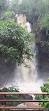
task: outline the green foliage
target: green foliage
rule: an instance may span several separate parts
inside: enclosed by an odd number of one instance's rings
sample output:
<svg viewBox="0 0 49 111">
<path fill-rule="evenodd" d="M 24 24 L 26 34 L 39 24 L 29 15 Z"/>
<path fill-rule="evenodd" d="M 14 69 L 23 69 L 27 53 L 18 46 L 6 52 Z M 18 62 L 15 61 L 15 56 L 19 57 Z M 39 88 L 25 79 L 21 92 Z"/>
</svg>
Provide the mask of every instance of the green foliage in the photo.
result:
<svg viewBox="0 0 49 111">
<path fill-rule="evenodd" d="M 3 14 L 5 10 L 6 12 L 8 8 L 8 0 L 0 0 L 0 18 Z"/>
<path fill-rule="evenodd" d="M 44 0 L 39 1 L 41 0 L 23 0 L 21 4 L 19 5 L 19 9 L 17 10 L 19 14 L 20 13 L 24 13 L 26 15 L 27 19 L 31 20 L 30 21 L 40 16 L 43 16 L 46 11 L 45 4 L 43 1 Z"/>
<path fill-rule="evenodd" d="M 44 29 L 46 29 L 46 35 L 49 35 L 49 13 L 46 13 L 45 16 L 42 17 L 39 21 L 39 25 L 41 30 Z"/>
<path fill-rule="evenodd" d="M 44 28 L 49 29 L 49 13 L 47 13 L 47 15 L 46 13 L 44 17 L 42 17 L 42 20 L 41 18 L 39 23 L 42 30 L 43 27 Z"/>
<path fill-rule="evenodd" d="M 2 92 L 19 92 L 18 89 L 17 89 L 14 87 L 10 87 L 8 88 L 4 88 L 3 87 Z M 18 99 L 19 97 L 19 95 L 6 95 L 6 98 L 9 99 Z"/>
<path fill-rule="evenodd" d="M 17 11 L 19 8 L 19 0 L 11 0 L 10 6 L 10 10 L 15 12 L 16 14 L 17 12 Z"/>
<path fill-rule="evenodd" d="M 0 9 L 1 7 L 0 11 L 2 8 L 2 10 L 6 10 L 7 6 L 7 0 L 0 0 Z"/>
<path fill-rule="evenodd" d="M 44 3 L 43 0 L 22 0 L 22 4 L 21 2 L 20 5 L 18 0 L 12 0 L 10 4 L 10 10 L 15 12 L 16 13 L 20 13 L 18 14 L 24 13 L 26 15 L 27 19 L 29 19 L 31 21 L 36 18 L 40 16 L 43 16 L 46 11 L 45 1 Z"/>
<path fill-rule="evenodd" d="M 4 99 L 11 99 L 14 100 L 12 99 L 18 100 L 24 97 L 21 97 L 21 95 L 14 95 L 10 94 L 12 95 L 8 95 L 1 97 Z M 4 88 L 0 91 L 3 92 L 19 92 L 17 88 L 16 90 L 16 88 L 12 86 L 13 87 L 5 88 Z M 6 105 L 8 106 L 12 105 L 10 106 L 14 106 L 20 104 L 22 102 L 6 102 Z M 4 101 L 3 104 L 4 105 L 5 105 Z M 2 106 L 2 103 L 1 104 Z"/>
<path fill-rule="evenodd" d="M 49 32 L 49 0 L 45 0 L 45 8 L 46 12 L 45 10 L 43 17 L 42 15 L 40 19 L 39 18 L 39 23 L 40 29 L 46 29 L 46 34 L 49 35 L 48 30 Z"/>
<path fill-rule="evenodd" d="M 10 12 L 6 12 L 5 11 L 4 16 L 6 19 L 11 18 L 12 14 L 12 12 L 8 11 Z"/>
<path fill-rule="evenodd" d="M 43 92 L 48 92 L 49 94 L 49 79 L 48 77 L 48 81 L 45 82 L 44 86 L 41 86 L 42 93 Z M 44 104 L 45 109 L 46 107 L 46 111 L 49 111 L 49 103 L 47 102 L 45 103 Z M 43 99 L 43 95 L 37 95 L 36 97 L 39 99 Z M 45 95 L 44 98 L 44 100 L 49 100 L 49 95 Z M 43 106 L 43 103 L 39 103 L 39 105 Z"/>
<path fill-rule="evenodd" d="M 11 95 L 1 95 L 1 99 L 6 99 L 4 100 L 8 99 L 6 100 L 10 99 L 8 100 L 14 100 L 12 99 L 17 100 L 28 100 L 26 99 L 30 100 L 31 99 L 32 101 L 32 96 L 23 94 L 24 95 L 20 94 L 15 95 L 9 94 Z M 18 88 L 16 88 L 13 86 L 8 88 L 4 87 L 3 89 L 0 89 L 0 92 L 19 92 Z M 22 102 L 6 102 L 6 106 L 16 106 Z M 5 102 L 0 102 L 0 105 L 5 105 Z"/>
<path fill-rule="evenodd" d="M 21 27 L 21 26 L 16 23 L 11 19 L 7 19 L 5 22 L 5 20 L 1 20 L 0 23 L 0 27 L 1 25 L 0 30 L 0 48 L 1 56 L 3 56 L 5 60 L 5 62 L 12 61 L 16 61 L 18 63 L 22 63 L 24 61 L 25 57 L 30 58 L 31 58 L 32 54 L 31 49 L 29 47 L 30 42 L 31 44 L 31 40 L 33 43 L 33 39 L 34 35 L 32 35 L 26 31 L 26 29 Z"/>
</svg>

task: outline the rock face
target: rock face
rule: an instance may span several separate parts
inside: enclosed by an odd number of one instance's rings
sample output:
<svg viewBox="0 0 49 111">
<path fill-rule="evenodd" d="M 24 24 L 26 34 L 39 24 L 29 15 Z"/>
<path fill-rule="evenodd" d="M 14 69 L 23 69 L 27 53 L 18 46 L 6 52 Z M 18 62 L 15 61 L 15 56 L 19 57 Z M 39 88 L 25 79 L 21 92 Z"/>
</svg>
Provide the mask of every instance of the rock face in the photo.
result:
<svg viewBox="0 0 49 111">
<path fill-rule="evenodd" d="M 9 64 L 7 64 L 4 62 L 4 58 L 2 57 L 0 57 L 0 88 L 5 87 L 6 87 L 7 82 L 8 84 L 9 78 L 10 80 L 15 76 L 12 77 L 13 74 L 14 76 L 14 72 L 16 65 L 15 63 L 11 64 L 13 63 Z M 7 77 L 7 75 L 8 75 L 8 76 Z"/>
<path fill-rule="evenodd" d="M 47 34 L 46 28 L 44 28 L 41 30 L 38 24 L 38 17 L 37 20 L 33 19 L 35 20 L 31 22 L 32 26 L 32 32 L 36 33 L 35 34 L 35 39 L 36 49 L 36 53 L 37 67 L 38 77 L 40 78 L 44 78 L 43 79 L 45 82 L 49 76 L 49 29 Z"/>
<path fill-rule="evenodd" d="M 37 48 L 39 53 L 48 57 L 49 57 L 49 35 L 46 34 L 46 29 L 43 29 L 38 31 L 37 29 L 36 36 L 36 42 Z"/>
<path fill-rule="evenodd" d="M 36 32 L 36 42 L 35 40 L 36 44 L 36 53 L 37 51 L 36 55 L 38 63 L 38 71 L 40 78 L 42 75 L 43 79 L 45 76 L 45 80 L 44 78 L 45 81 L 47 77 L 48 79 L 49 71 L 49 35 L 46 34 L 46 29 L 40 30 L 40 27 Z"/>
<path fill-rule="evenodd" d="M 40 27 L 38 23 L 39 21 L 38 22 L 38 17 L 35 17 L 33 20 L 33 17 L 31 21 L 29 21 L 31 24 L 32 28 L 32 32 L 34 32 L 36 37 L 35 38 L 36 47 L 37 47 L 39 53 L 41 54 L 49 57 L 49 29 L 48 32 L 46 28 L 40 29 Z"/>
</svg>

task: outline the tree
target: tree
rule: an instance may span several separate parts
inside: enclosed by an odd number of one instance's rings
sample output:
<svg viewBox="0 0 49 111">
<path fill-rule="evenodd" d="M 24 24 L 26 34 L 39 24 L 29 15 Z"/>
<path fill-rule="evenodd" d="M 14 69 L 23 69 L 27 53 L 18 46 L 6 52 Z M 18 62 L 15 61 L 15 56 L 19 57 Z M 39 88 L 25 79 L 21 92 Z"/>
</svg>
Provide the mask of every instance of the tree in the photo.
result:
<svg viewBox="0 0 49 111">
<path fill-rule="evenodd" d="M 12 20 L 12 19 L 9 18 L 5 20 L 1 20 L 0 23 L 1 28 L 0 29 L 0 56 L 4 57 L 4 61 L 7 62 L 12 61 L 16 61 L 18 63 L 22 63 L 23 62 L 25 58 L 29 58 L 27 59 L 31 58 L 32 54 L 30 47 L 29 49 L 29 44 L 32 40 L 33 42 L 33 39 L 34 35 L 28 33 L 25 28 L 23 28 Z"/>
<path fill-rule="evenodd" d="M 27 18 L 30 18 L 30 21 L 37 17 L 41 16 L 42 14 L 43 16 L 46 10 L 45 9 L 45 2 L 44 4 L 43 0 L 39 1 L 41 0 L 23 0 L 21 4 L 19 6 L 19 10 L 18 11 L 19 13 L 23 13 L 26 14 Z"/>
</svg>

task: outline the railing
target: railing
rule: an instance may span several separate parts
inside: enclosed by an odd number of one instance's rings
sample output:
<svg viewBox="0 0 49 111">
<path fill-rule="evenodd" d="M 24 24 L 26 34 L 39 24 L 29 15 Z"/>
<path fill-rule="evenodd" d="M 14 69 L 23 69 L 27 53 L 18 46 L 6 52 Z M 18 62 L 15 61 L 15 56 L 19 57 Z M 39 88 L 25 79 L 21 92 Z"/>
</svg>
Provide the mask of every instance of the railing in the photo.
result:
<svg viewBox="0 0 49 111">
<path fill-rule="evenodd" d="M 0 92 L 0 96 L 3 95 L 1 96 L 12 95 L 21 95 L 25 94 L 26 96 L 26 94 L 31 95 L 43 95 L 43 99 L 41 100 L 18 100 L 14 99 L 14 100 L 9 99 L 5 99 L 4 97 L 4 99 L 0 99 L 1 104 L 3 101 L 5 103 L 4 107 L 3 105 L 0 105 L 0 109 L 8 109 L 12 111 L 13 110 L 21 111 L 19 110 L 23 111 L 21 110 L 25 111 L 24 110 L 30 111 L 28 110 L 32 111 L 35 110 L 33 111 L 37 110 L 41 110 L 45 111 L 45 108 L 43 107 L 38 107 L 40 108 L 36 107 L 22 107 L 12 106 L 8 106 L 7 107 L 6 102 L 24 102 L 22 103 L 27 102 L 43 102 L 44 105 L 44 102 L 49 102 L 49 100 L 44 100 L 44 96 L 47 95 L 49 95 L 49 93 L 45 92 L 39 93 L 28 93 L 14 92 Z"/>
</svg>

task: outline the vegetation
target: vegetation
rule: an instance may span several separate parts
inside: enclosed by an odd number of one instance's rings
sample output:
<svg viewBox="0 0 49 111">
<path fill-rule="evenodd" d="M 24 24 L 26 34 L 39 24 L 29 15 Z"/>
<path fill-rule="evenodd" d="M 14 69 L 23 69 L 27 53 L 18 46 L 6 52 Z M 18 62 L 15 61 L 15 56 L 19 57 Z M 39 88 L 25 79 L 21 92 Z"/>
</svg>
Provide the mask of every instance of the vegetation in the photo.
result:
<svg viewBox="0 0 49 111">
<path fill-rule="evenodd" d="M 3 0 L 5 1 L 0 0 L 0 11 L 3 10 L 1 11 L 6 11 L 7 10 L 12 11 L 16 14 L 17 13 L 22 13 L 26 15 L 27 19 L 33 22 L 34 19 L 39 20 L 43 20 L 43 21 L 42 21 L 44 25 L 44 22 L 43 22 L 46 18 L 49 14 L 49 0 L 22 0 L 22 3 L 18 3 L 20 2 L 17 0 L 8 1 L 10 0 Z M 9 8 L 7 7 L 9 6 Z M 8 6 L 7 5 L 8 3 Z M 3 9 L 2 10 L 2 8 L 3 8 Z M 44 19 L 44 18 L 45 18 L 45 19 Z"/>
<path fill-rule="evenodd" d="M 41 18 L 43 19 L 40 19 L 39 24 L 41 29 L 45 28 L 46 30 L 46 34 L 49 35 L 49 13 L 47 13 L 47 15 L 46 13 L 44 17 Z"/>
<path fill-rule="evenodd" d="M 1 99 L 13 99 L 17 100 L 21 99 L 21 95 L 8 95 L 4 96 L 5 95 L 1 96 Z M 0 91 L 1 92 L 19 92 L 18 89 L 17 89 L 13 87 L 8 87 L 10 88 L 4 88 L 1 90 Z M 3 102 L 1 103 L 0 104 L 1 105 L 6 105 L 10 106 L 11 105 L 12 106 L 20 104 L 20 102 L 5 102 L 7 103 Z M 8 111 L 8 110 L 7 109 L 7 111 Z"/>
<path fill-rule="evenodd" d="M 8 6 L 8 0 L 0 0 L 0 16 L 1 18 L 3 14 L 6 10 L 7 12 Z"/>
<path fill-rule="evenodd" d="M 15 12 L 16 14 L 18 9 L 19 11 L 19 0 L 13 0 L 11 1 L 10 10 Z"/>
<path fill-rule="evenodd" d="M 31 23 L 36 25 L 35 26 L 38 30 L 38 26 L 39 28 L 38 32 L 40 32 L 41 28 L 42 30 L 45 29 L 46 29 L 46 34 L 49 35 L 49 0 L 44 0 L 46 1 L 42 0 L 22 0 L 22 4 L 21 2 L 20 4 L 18 0 L 11 0 L 13 1 L 5 0 L 0 0 L 0 25 L 1 26 L 0 31 L 0 50 L 1 54 L 0 55 L 4 57 L 4 60 L 7 64 L 7 61 L 14 61 L 12 60 L 19 62 L 17 63 L 21 63 L 23 62 L 25 58 L 29 58 L 27 59 L 31 58 L 32 54 L 33 55 L 29 46 L 29 44 L 33 41 L 34 35 L 34 34 L 32 35 L 28 33 L 28 32 L 15 22 L 15 17 L 13 20 L 12 17 L 12 11 L 14 14 L 18 13 L 22 13 L 26 15 L 27 19 L 31 22 L 33 22 Z M 33 25 L 33 29 L 35 29 L 34 26 L 35 25 Z M 3 13 L 4 11 L 4 15 Z M 48 43 L 49 45 L 49 42 Z"/>
<path fill-rule="evenodd" d="M 31 59 L 31 56 L 33 56 L 32 52 L 29 46 L 29 45 L 33 40 L 34 36 L 35 38 L 34 34 L 30 34 L 25 30 L 27 29 L 23 28 L 15 22 L 15 18 L 13 19 L 11 10 L 12 11 L 14 11 L 14 14 L 18 8 L 19 3 L 18 0 L 14 0 L 14 3 L 13 0 L 12 0 L 10 4 L 9 0 L 3 0 L 5 1 L 0 1 L 0 12 L 1 10 L 0 19 L 0 27 L 1 25 L 0 30 L 0 56 L 3 57 L 4 57 L 4 59 L 5 63 L 9 63 L 7 62 L 13 61 L 11 62 L 15 61 L 19 64 L 23 62 L 25 58 L 30 59 Z M 11 6 L 10 7 L 10 8 L 7 7 Z"/>
<path fill-rule="evenodd" d="M 44 29 L 46 30 L 46 34 L 49 38 L 49 0 L 23 0 L 22 3 L 18 3 L 20 2 L 17 0 L 12 0 L 11 2 L 8 0 L 0 0 L 0 57 L 3 57 L 4 58 L 4 62 L 7 63 L 13 61 L 11 62 L 15 61 L 19 64 L 23 62 L 24 62 L 25 58 L 30 59 L 31 59 L 33 55 L 30 47 L 30 44 L 33 43 L 33 40 L 35 36 L 36 35 L 28 33 L 25 28 L 23 28 L 15 22 L 15 16 L 13 20 L 12 13 L 14 13 L 14 17 L 16 13 L 22 14 L 20 13 L 22 13 L 26 15 L 28 21 L 32 23 L 32 25 L 35 24 L 35 26 L 38 30 L 38 26 L 39 28 L 38 33 Z M 44 86 L 41 87 L 41 90 L 45 92 L 48 92 L 49 94 L 49 78 L 44 85 Z M 45 107 L 47 111 L 48 111 L 49 107 L 49 103 L 44 103 L 44 104 Z M 9 91 L 16 91 L 14 92 L 18 91 L 14 88 L 11 88 L 7 90 L 6 88 L 7 93 Z M 45 95 L 47 96 L 44 96 L 44 100 L 49 100 L 49 95 Z M 40 99 L 43 99 L 43 96 L 38 95 L 37 97 Z M 13 98 L 12 94 L 10 98 L 12 98 L 13 100 Z M 43 104 L 39 103 L 42 107 L 43 105 Z M 17 97 L 13 97 L 16 98 L 17 100 Z M 49 46 L 49 41 L 48 44 Z M 33 30 L 34 28 L 33 26 Z M 3 91 L 5 91 L 4 89 Z"/>
<path fill-rule="evenodd" d="M 4 88 L 0 91 L 5 92 L 19 92 L 18 89 L 17 89 L 13 87 L 8 87 L 10 88 Z M 18 99 L 19 97 L 19 95 L 6 95 L 6 98 L 9 99 Z"/>
<path fill-rule="evenodd" d="M 26 13 L 25 13 L 27 17 L 28 14 L 29 18 L 31 14 L 31 16 L 32 20 L 34 16 L 34 18 L 40 16 L 42 13 L 43 15 L 45 11 L 45 7 L 44 4 L 42 0 L 41 1 L 39 0 L 26 0 L 28 1 L 24 0 L 23 0 L 21 5 L 20 6 L 21 11 L 25 10 L 24 11 L 26 10 Z"/>
<path fill-rule="evenodd" d="M 41 86 L 42 93 L 43 92 L 48 92 L 49 94 L 49 79 L 48 77 L 48 81 L 45 82 L 44 86 Z M 42 104 L 44 103 L 39 103 L 39 105 L 44 106 L 46 109 L 46 111 L 49 111 L 49 103 L 47 101 L 46 103 Z M 39 99 L 43 99 L 43 95 L 37 95 L 36 97 Z M 49 100 L 49 95 L 45 95 L 44 98 L 44 100 Z"/>
<path fill-rule="evenodd" d="M 4 96 L 6 95 L 1 95 L 0 97 L 1 99 L 5 99 L 9 100 L 7 99 L 14 100 L 32 100 L 32 96 L 30 95 L 25 94 L 27 95 L 23 94 L 23 95 L 16 94 L 18 95 L 14 95 L 10 94 L 12 95 L 8 95 Z M 0 92 L 19 92 L 18 88 L 13 87 L 9 87 L 9 88 L 4 87 L 1 91 L 0 89 Z M 7 103 L 3 102 L 1 103 L 0 101 L 0 105 L 4 105 L 11 106 L 9 105 L 14 106 L 15 106 L 21 103 L 22 102 L 5 102 Z M 7 111 L 7 110 L 6 109 L 6 111 Z"/>
<path fill-rule="evenodd" d="M 15 7 L 15 2 L 14 4 L 13 2 L 14 6 L 12 6 L 12 8 L 13 12 L 15 10 L 16 14 L 17 12 L 20 13 L 24 13 L 26 16 L 28 20 L 28 16 L 30 20 L 30 21 L 35 18 L 37 17 L 38 19 L 39 16 L 43 16 L 46 11 L 45 4 L 43 1 L 44 0 L 39 1 L 41 0 L 22 0 L 22 3 L 20 4 L 16 3 L 18 6 L 18 9 L 16 5 Z M 14 1 L 16 2 L 16 0 Z M 13 11 L 13 7 L 14 9 Z M 17 1 L 18 1 L 19 0 L 17 0 Z"/>
<path fill-rule="evenodd" d="M 41 27 L 43 29 L 43 28 L 48 28 L 46 29 L 46 34 L 48 31 L 49 30 L 49 0 L 22 0 L 22 3 L 20 5 L 19 3 L 18 0 L 14 0 L 14 3 L 13 3 L 13 0 L 12 0 L 12 2 L 11 2 L 11 10 L 17 13 L 22 13 L 26 15 L 28 21 L 29 20 L 32 24 L 35 24 L 36 21 L 36 25 L 35 26 L 37 28 L 40 27 L 40 30 L 41 30 Z M 33 29 L 34 29 L 34 25 L 33 25 Z M 13 4 L 13 5 L 12 4 Z M 37 26 L 37 27 L 36 26 Z"/>
<path fill-rule="evenodd" d="M 1 18 L 0 24 L 1 28 L 0 26 L 0 55 L 4 57 L 4 60 L 6 63 L 10 61 L 16 61 L 18 63 L 22 63 L 26 57 L 27 58 L 29 59 L 30 57 L 30 60 L 32 55 L 33 57 L 33 55 L 30 48 L 29 47 L 30 42 L 33 40 L 34 35 L 27 32 L 26 29 L 21 27 L 21 26 L 14 22 L 14 20 L 10 19 L 11 13 L 10 12 L 6 12 L 5 15 L 5 16 L 2 20 Z"/>
</svg>

